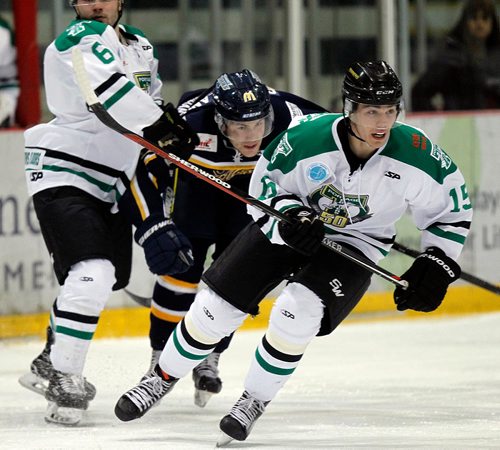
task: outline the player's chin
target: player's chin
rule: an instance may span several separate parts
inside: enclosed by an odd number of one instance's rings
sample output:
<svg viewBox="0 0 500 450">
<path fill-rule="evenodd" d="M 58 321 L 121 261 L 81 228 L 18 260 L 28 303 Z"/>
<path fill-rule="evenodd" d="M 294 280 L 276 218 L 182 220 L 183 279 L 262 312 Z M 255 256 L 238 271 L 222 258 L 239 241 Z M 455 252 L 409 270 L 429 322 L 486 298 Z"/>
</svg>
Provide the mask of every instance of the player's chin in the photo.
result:
<svg viewBox="0 0 500 450">
<path fill-rule="evenodd" d="M 243 156 L 248 157 L 253 157 L 257 155 L 259 153 L 260 149 L 260 145 L 261 144 L 258 143 L 254 144 L 250 144 L 240 145 L 238 149 Z"/>
</svg>

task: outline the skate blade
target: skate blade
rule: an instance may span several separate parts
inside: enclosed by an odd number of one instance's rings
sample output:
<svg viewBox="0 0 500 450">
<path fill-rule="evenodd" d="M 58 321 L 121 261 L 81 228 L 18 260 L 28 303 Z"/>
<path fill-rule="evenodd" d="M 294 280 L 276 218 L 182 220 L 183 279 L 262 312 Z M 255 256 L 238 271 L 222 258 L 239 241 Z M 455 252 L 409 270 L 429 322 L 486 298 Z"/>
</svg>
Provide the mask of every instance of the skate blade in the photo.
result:
<svg viewBox="0 0 500 450">
<path fill-rule="evenodd" d="M 216 445 L 217 448 L 224 447 L 226 446 L 234 440 L 234 439 L 225 433 L 221 431 L 218 439 Z"/>
<path fill-rule="evenodd" d="M 47 389 L 48 385 L 48 381 L 30 372 L 26 374 L 21 376 L 18 381 L 22 386 L 36 393 L 45 397 L 45 393 Z"/>
<path fill-rule="evenodd" d="M 54 402 L 49 402 L 45 416 L 45 420 L 47 423 L 51 423 L 68 426 L 74 426 L 78 424 L 81 420 L 83 416 L 83 409 L 78 409 L 66 407 L 60 407 Z"/>
<path fill-rule="evenodd" d="M 206 406 L 206 405 L 210 399 L 212 397 L 213 393 L 208 391 L 203 390 L 195 389 L 194 401 L 195 405 L 202 408 Z"/>
</svg>

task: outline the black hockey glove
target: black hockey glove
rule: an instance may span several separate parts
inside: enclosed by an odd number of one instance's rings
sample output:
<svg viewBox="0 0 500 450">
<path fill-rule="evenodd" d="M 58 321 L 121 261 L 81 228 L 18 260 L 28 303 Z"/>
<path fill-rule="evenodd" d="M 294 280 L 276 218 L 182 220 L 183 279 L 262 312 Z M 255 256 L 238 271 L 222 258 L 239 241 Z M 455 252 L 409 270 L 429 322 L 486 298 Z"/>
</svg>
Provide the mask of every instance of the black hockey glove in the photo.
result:
<svg viewBox="0 0 500 450">
<path fill-rule="evenodd" d="M 147 140 L 156 144 L 167 152 L 173 153 L 183 159 L 188 160 L 195 148 L 200 142 L 197 134 L 185 120 L 181 118 L 176 108 L 170 102 L 162 107 L 164 114 L 153 124 L 143 129 L 143 137 Z"/>
<path fill-rule="evenodd" d="M 173 170 L 169 164 L 168 161 L 148 150 L 144 149 L 141 152 L 141 158 L 143 161 L 149 175 L 153 177 L 159 192 L 163 194 L 168 188 L 173 186 L 173 181 L 172 176 Z"/>
<path fill-rule="evenodd" d="M 145 220 L 137 229 L 134 235 L 135 240 L 144 250 L 147 264 L 151 272 L 158 275 L 166 275 L 180 273 L 184 272 L 190 268 L 194 262 L 191 245 L 189 241 L 173 222 L 160 215 L 152 215 Z"/>
<path fill-rule="evenodd" d="M 411 267 L 403 274 L 401 278 L 408 281 L 409 285 L 407 291 L 400 287 L 395 288 L 394 299 L 399 311 L 410 309 L 423 312 L 430 312 L 439 307 L 447 291 L 448 285 L 460 277 L 461 270 L 458 264 L 450 258 L 440 249 L 436 247 L 430 247 L 416 258 Z"/>
<path fill-rule="evenodd" d="M 284 213 L 293 220 L 289 223 L 280 220 L 278 227 L 279 232 L 282 238 L 287 244 L 298 252 L 304 255 L 309 256 L 315 253 L 319 248 L 324 235 L 324 229 L 323 224 L 319 219 L 315 212 L 310 208 L 304 206 L 292 208 Z"/>
</svg>

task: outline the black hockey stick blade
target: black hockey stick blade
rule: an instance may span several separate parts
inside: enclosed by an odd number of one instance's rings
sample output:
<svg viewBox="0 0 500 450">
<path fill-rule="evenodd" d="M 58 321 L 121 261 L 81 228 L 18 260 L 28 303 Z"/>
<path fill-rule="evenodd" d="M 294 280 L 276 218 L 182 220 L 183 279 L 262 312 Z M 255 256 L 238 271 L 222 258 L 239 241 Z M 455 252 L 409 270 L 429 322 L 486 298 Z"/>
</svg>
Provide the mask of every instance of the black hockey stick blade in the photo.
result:
<svg viewBox="0 0 500 450">
<path fill-rule="evenodd" d="M 281 212 L 271 207 L 246 193 L 235 188 L 225 181 L 220 179 L 172 153 L 167 152 L 134 132 L 124 127 L 113 118 L 99 101 L 89 81 L 80 48 L 74 47 L 72 51 L 72 57 L 73 67 L 78 85 L 85 100 L 92 111 L 103 124 L 143 147 L 148 149 L 193 175 L 213 185 L 239 200 L 250 205 L 279 220 L 290 222 L 290 218 Z M 409 288 L 407 281 L 377 265 L 369 260 L 326 237 L 322 240 L 322 245 L 350 260 L 356 264 L 394 284 L 405 289 Z"/>
<path fill-rule="evenodd" d="M 460 278 L 468 282 L 491 292 L 497 295 L 500 295 L 500 287 L 466 272 L 462 272 Z M 392 245 L 394 249 L 399 252 L 415 258 L 419 256 L 420 252 L 416 250 L 407 247 L 396 242 Z"/>
<path fill-rule="evenodd" d="M 129 297 L 135 302 L 140 305 L 144 307 L 150 308 L 151 306 L 152 299 L 148 297 L 143 297 L 136 294 L 135 294 L 127 289 L 123 289 Z"/>
</svg>

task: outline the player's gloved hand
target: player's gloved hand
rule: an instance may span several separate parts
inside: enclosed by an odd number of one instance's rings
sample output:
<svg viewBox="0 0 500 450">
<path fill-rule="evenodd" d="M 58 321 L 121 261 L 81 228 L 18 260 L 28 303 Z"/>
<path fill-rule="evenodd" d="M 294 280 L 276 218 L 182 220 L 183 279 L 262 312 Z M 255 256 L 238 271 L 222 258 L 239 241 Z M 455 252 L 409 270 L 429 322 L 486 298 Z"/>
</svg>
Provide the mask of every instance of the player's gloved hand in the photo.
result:
<svg viewBox="0 0 500 450">
<path fill-rule="evenodd" d="M 394 294 L 394 299 L 399 311 L 410 309 L 423 312 L 430 312 L 435 310 L 441 303 L 447 291 L 448 285 L 460 277 L 461 270 L 458 264 L 452 259 L 445 255 L 443 251 L 436 247 L 430 247 L 416 258 L 411 267 L 403 274 L 401 278 L 408 281 L 409 287 L 405 290 L 401 287 L 396 288 Z"/>
<path fill-rule="evenodd" d="M 145 149 L 142 149 L 140 157 L 147 171 L 153 179 L 160 193 L 164 193 L 168 188 L 173 186 L 173 181 L 172 176 L 173 170 L 167 160 L 159 156 L 153 152 Z"/>
<path fill-rule="evenodd" d="M 280 221 L 278 227 L 279 232 L 283 240 L 291 247 L 303 255 L 309 256 L 315 253 L 319 248 L 324 235 L 324 229 L 323 224 L 315 213 L 310 207 L 300 206 L 288 210 L 284 213 L 292 219 L 290 223 L 284 221 Z"/>
<path fill-rule="evenodd" d="M 145 220 L 137 229 L 134 235 L 135 240 L 144 250 L 147 264 L 151 272 L 158 275 L 166 275 L 180 273 L 184 272 L 190 268 L 194 262 L 191 245 L 189 241 L 173 222 L 160 215 L 152 215 Z"/>
<path fill-rule="evenodd" d="M 155 123 L 143 129 L 143 137 L 147 140 L 156 144 L 167 152 L 172 153 L 187 161 L 200 141 L 197 134 L 185 120 L 181 118 L 176 108 L 170 103 L 168 103 L 162 107 L 164 113 Z"/>
</svg>

